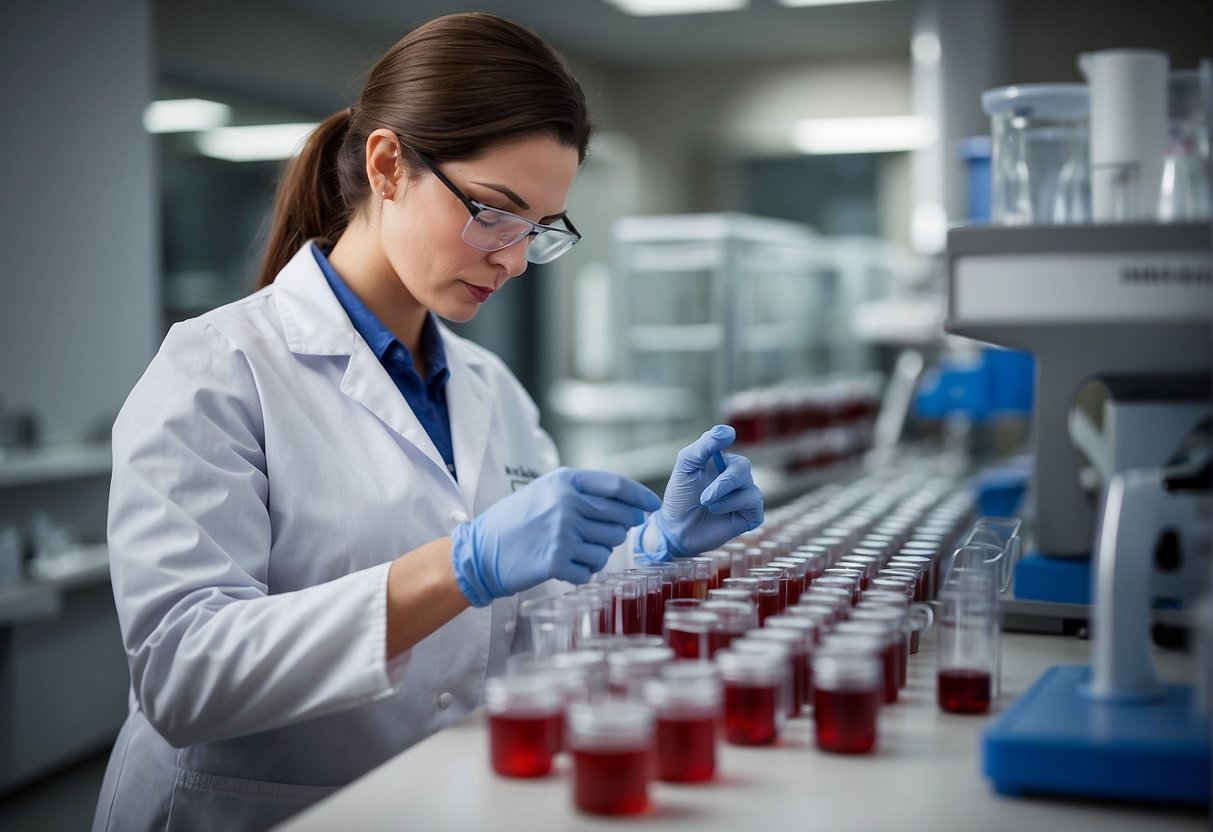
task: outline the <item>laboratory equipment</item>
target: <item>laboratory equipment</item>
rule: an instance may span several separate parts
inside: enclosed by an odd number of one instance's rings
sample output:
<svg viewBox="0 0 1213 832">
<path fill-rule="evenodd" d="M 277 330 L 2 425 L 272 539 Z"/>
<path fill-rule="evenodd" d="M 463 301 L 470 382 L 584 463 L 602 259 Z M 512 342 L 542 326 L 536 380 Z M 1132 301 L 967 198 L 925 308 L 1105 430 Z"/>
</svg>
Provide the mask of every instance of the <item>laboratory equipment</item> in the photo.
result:
<svg viewBox="0 0 1213 832">
<path fill-rule="evenodd" d="M 1032 513 L 1039 556 L 1022 557 L 1015 569 L 1015 597 L 1067 603 L 1089 602 L 1089 562 L 1094 530 L 1094 510 L 1080 476 L 1082 458 L 1071 438 L 1074 400 L 1079 388 L 1096 378 L 1107 388 L 1102 441 L 1086 455 L 1104 459 L 1111 470 L 1162 465 L 1179 450 L 1191 430 L 1210 414 L 1210 313 L 1213 303 L 1208 227 L 1196 223 L 1069 227 L 959 228 L 949 231 L 949 332 L 1030 352 L 1036 360 Z"/>
<path fill-rule="evenodd" d="M 1202 70 L 1173 70 L 1168 77 L 1168 126 L 1159 205 L 1159 220 L 1163 222 L 1189 222 L 1210 219 L 1210 147 L 1209 136 L 1210 120 L 1207 108 L 1204 86 L 1213 84 L 1213 62 L 1205 59 Z"/>
<path fill-rule="evenodd" d="M 657 779 L 670 782 L 700 782 L 713 778 L 716 766 L 716 739 L 722 712 L 723 688 L 718 672 L 709 664 L 699 664 L 689 667 L 683 662 L 666 667 L 658 677 L 647 682 L 644 688 L 645 701 L 653 708 L 656 720 L 657 758 Z"/>
<path fill-rule="evenodd" d="M 988 711 L 994 691 L 1000 622 L 997 603 L 997 569 L 983 567 L 954 569 L 940 593 L 938 648 L 937 698 L 941 710 L 952 713 L 980 714 Z"/>
<path fill-rule="evenodd" d="M 991 222 L 996 225 L 1048 225 L 1082 223 L 1090 219 L 1090 187 L 1088 175 L 1088 120 L 1089 94 L 1085 85 L 1048 83 L 1011 86 L 989 90 L 982 94 L 982 106 L 991 119 L 992 141 L 991 176 Z"/>
<path fill-rule="evenodd" d="M 718 653 L 715 660 L 720 671 L 724 690 L 724 735 L 727 742 L 740 745 L 766 745 L 774 742 L 782 729 L 786 715 L 784 696 L 786 681 L 787 661 L 777 654 L 762 652 L 755 653 L 741 652 L 731 647 Z"/>
<path fill-rule="evenodd" d="M 715 613 L 701 609 L 683 611 L 671 611 L 666 613 L 664 619 L 664 636 L 667 643 L 679 659 L 710 659 L 718 647 L 720 619 Z"/>
<path fill-rule="evenodd" d="M 1208 225 L 1140 223 L 1156 219 L 1163 152 L 1158 137 L 1165 128 L 1165 56 L 1117 51 L 1083 59 L 1091 84 L 1091 155 L 1096 220 L 1120 223 L 1061 227 L 959 228 L 948 232 L 949 288 L 947 331 L 1033 354 L 1036 365 L 1031 516 L 1037 550 L 1014 566 L 1013 597 L 1002 601 L 1004 611 L 1020 616 L 1094 617 L 1096 666 L 1121 668 L 1129 679 L 1159 602 L 1183 617 L 1207 581 L 1209 555 L 1207 521 L 1190 514 L 1171 520 L 1146 488 L 1121 489 L 1141 468 L 1151 472 L 1192 454 L 1194 432 L 1210 415 L 1213 278 Z M 1111 676 L 1089 667 L 1054 667 L 988 727 L 983 741 L 984 771 L 1005 794 L 1052 793 L 1170 802 L 1207 803 L 1209 792 L 1208 717 L 1187 707 L 1186 687 L 1170 689 L 1158 698 L 1116 696 L 1091 683 Z M 1106 393 L 1101 428 L 1074 402 L 1080 389 L 1096 380 Z M 1103 575 L 1107 558 L 1135 577 L 1109 591 Z M 1184 540 L 1184 558 L 1157 560 L 1169 540 Z M 1109 625 L 1109 603 L 1127 611 L 1129 624 Z M 980 559 L 1008 563 L 1007 553 Z M 1139 639 L 1122 635 L 1135 627 Z M 1092 574 L 1092 553 L 1100 564 Z"/>
<path fill-rule="evenodd" d="M 882 682 L 882 667 L 880 659 L 875 654 L 824 648 L 813 657 L 812 667 L 815 734 L 817 747 L 825 751 L 847 754 L 868 753 L 876 745 Z"/>
<path fill-rule="evenodd" d="M 648 807 L 648 788 L 651 777 L 653 748 L 655 742 L 654 715 L 648 706 L 634 701 L 608 700 L 595 703 L 576 703 L 568 708 L 567 740 L 574 759 L 573 787 L 573 803 L 581 811 L 593 814 L 620 815 L 641 813 Z"/>
<path fill-rule="evenodd" d="M 1078 65 L 1088 82 L 1090 93 L 1090 153 L 1092 217 L 1097 223 L 1122 223 L 1156 220 L 1158 211 L 1167 128 L 1167 76 L 1170 58 L 1162 51 L 1143 49 L 1110 49 L 1079 55 Z"/>
<path fill-rule="evenodd" d="M 538 671 L 532 673 L 491 678 L 486 681 L 484 699 L 487 716 L 491 766 L 496 773 L 510 777 L 536 777 L 548 774 L 555 754 L 560 750 L 562 722 L 564 718 L 564 695 L 558 679 L 552 674 Z"/>
</svg>

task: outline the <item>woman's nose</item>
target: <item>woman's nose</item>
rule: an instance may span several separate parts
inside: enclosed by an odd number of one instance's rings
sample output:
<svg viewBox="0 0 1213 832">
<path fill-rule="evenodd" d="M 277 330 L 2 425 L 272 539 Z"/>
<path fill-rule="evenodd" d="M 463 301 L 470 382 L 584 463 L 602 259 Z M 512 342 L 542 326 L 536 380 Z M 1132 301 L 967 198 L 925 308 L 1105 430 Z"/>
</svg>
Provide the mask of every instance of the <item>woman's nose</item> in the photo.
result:
<svg viewBox="0 0 1213 832">
<path fill-rule="evenodd" d="M 489 260 L 504 269 L 507 276 L 511 278 L 521 275 L 527 267 L 526 253 L 532 238 L 528 236 L 515 244 L 495 252 L 490 253 Z"/>
</svg>

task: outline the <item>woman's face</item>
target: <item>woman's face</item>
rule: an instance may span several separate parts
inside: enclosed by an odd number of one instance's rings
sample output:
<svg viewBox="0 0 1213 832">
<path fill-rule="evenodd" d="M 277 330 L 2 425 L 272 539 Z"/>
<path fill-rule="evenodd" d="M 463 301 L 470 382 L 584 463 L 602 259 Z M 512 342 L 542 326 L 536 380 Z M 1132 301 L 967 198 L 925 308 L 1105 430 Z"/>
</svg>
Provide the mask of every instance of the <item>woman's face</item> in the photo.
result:
<svg viewBox="0 0 1213 832">
<path fill-rule="evenodd" d="M 381 230 L 383 250 L 397 277 L 415 300 L 441 318 L 457 322 L 469 321 L 506 281 L 524 272 L 530 237 L 496 252 L 485 252 L 465 243 L 460 236 L 470 217 L 467 208 L 448 187 L 428 171 L 418 179 L 400 178 L 393 199 L 384 200 Z M 492 146 L 477 159 L 434 163 L 467 198 L 539 222 L 550 222 L 565 210 L 566 198 L 578 168 L 578 151 L 547 136 L 531 136 Z"/>
</svg>

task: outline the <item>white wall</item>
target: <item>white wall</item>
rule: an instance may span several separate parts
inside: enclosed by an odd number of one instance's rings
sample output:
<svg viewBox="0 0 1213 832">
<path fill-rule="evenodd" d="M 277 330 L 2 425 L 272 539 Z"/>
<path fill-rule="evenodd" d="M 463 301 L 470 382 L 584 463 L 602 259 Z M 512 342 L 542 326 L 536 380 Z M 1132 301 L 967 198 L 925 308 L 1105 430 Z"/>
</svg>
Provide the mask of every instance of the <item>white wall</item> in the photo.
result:
<svg viewBox="0 0 1213 832">
<path fill-rule="evenodd" d="M 0 248 L 4 255 L 3 293 L 0 308 L 0 399 L 6 405 L 36 408 L 48 439 L 69 437 L 107 425 L 156 348 L 159 308 L 156 275 L 157 242 L 152 144 L 140 120 L 153 83 L 149 0 L 91 3 L 68 0 L 8 0 L 0 33 L 0 98 L 6 110 L 0 125 L 0 197 L 3 201 Z"/>
</svg>

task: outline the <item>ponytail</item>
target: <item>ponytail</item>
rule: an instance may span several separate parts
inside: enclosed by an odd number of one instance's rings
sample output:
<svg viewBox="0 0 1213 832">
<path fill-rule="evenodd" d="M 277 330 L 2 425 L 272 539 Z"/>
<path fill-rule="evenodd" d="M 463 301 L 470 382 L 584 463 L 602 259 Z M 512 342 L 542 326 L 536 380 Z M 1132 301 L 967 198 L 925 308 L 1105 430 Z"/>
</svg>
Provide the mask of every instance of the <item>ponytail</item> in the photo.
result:
<svg viewBox="0 0 1213 832">
<path fill-rule="evenodd" d="M 338 161 L 342 144 L 351 122 L 351 108 L 345 108 L 327 118 L 309 136 L 300 154 L 289 162 L 279 183 L 268 241 L 257 284 L 259 289 L 271 284 L 278 273 L 307 240 L 315 238 L 335 242 L 347 225 L 350 213 L 338 176 Z"/>
</svg>

